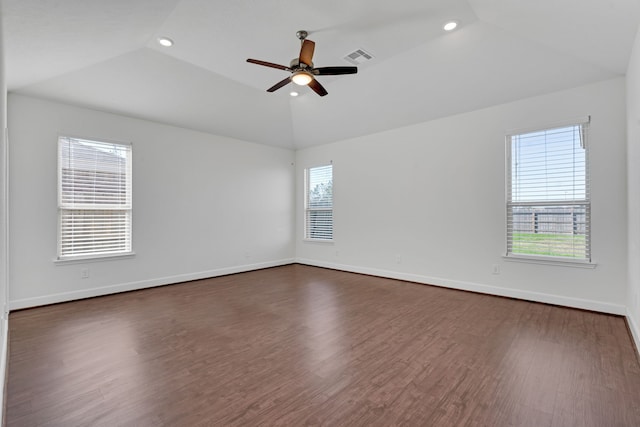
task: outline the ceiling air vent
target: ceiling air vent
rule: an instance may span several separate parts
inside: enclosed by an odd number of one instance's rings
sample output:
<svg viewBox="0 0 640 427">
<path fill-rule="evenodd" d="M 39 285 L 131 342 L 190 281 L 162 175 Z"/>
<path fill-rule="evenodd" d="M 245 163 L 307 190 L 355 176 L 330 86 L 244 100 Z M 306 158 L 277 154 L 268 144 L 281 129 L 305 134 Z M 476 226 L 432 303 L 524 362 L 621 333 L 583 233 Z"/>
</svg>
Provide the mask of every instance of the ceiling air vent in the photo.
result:
<svg viewBox="0 0 640 427">
<path fill-rule="evenodd" d="M 354 65 L 358 65 L 373 59 L 373 56 L 367 52 L 363 49 L 358 49 L 344 57 L 346 61 Z"/>
</svg>

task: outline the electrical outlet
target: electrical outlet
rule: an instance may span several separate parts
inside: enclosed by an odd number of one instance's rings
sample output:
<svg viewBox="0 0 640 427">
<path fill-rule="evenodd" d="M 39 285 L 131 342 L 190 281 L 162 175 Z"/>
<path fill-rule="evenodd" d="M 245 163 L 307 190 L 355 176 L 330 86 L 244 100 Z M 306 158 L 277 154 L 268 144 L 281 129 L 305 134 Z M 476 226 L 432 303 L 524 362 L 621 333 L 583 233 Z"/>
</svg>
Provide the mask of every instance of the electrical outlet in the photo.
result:
<svg viewBox="0 0 640 427">
<path fill-rule="evenodd" d="M 402 256 L 399 254 L 397 254 L 396 257 L 396 262 L 397 264 L 401 264 L 402 262 Z"/>
<path fill-rule="evenodd" d="M 335 257 L 339 257 L 339 252 L 337 249 L 335 252 Z"/>
<path fill-rule="evenodd" d="M 498 264 L 493 264 L 492 269 L 492 274 L 496 275 L 500 274 L 500 265 Z"/>
<path fill-rule="evenodd" d="M 81 271 L 81 278 L 84 279 L 89 278 L 90 274 L 89 269 L 87 268 L 83 268 Z"/>
</svg>

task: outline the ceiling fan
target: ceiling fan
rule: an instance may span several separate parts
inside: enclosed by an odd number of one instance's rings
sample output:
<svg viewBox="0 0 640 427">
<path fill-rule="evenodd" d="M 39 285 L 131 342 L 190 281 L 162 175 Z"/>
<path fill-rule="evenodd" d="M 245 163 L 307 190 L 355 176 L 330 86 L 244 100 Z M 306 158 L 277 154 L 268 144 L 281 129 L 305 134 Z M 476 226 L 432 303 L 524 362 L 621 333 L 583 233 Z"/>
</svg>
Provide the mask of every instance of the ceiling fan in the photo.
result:
<svg viewBox="0 0 640 427">
<path fill-rule="evenodd" d="M 353 74 L 357 73 L 357 67 L 353 66 L 314 67 L 312 60 L 315 47 L 315 42 L 306 39 L 308 32 L 300 29 L 295 35 L 301 40 L 301 48 L 299 57 L 291 60 L 290 65 L 286 66 L 254 59 L 247 59 L 247 62 L 268 67 L 289 71 L 291 75 L 268 89 L 267 92 L 273 92 L 277 90 L 291 82 L 301 85 L 307 85 L 320 96 L 324 96 L 328 93 L 324 87 L 315 79 L 315 76 Z"/>
</svg>

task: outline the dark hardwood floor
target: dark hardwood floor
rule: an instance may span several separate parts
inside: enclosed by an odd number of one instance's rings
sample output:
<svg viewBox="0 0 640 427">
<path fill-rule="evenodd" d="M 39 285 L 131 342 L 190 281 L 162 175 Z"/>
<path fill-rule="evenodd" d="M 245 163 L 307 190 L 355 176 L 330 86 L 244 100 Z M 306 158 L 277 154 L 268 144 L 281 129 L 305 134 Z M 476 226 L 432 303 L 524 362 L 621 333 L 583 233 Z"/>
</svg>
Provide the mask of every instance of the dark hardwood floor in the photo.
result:
<svg viewBox="0 0 640 427">
<path fill-rule="evenodd" d="M 245 426 L 268 425 L 296 426 L 315 425 L 340 426 L 640 426 L 640 368 L 623 318 L 614 316 L 297 265 L 282 267 L 20 311 L 10 314 L 10 349 L 6 417 L 8 426 Z"/>
</svg>

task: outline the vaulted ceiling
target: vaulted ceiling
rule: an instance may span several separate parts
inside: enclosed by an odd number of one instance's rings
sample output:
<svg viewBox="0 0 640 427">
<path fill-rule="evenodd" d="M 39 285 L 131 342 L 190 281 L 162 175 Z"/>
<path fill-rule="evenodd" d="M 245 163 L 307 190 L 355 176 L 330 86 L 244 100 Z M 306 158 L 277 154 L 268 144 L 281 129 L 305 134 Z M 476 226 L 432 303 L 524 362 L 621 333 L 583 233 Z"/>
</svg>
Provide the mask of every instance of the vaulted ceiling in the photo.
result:
<svg viewBox="0 0 640 427">
<path fill-rule="evenodd" d="M 285 148 L 300 148 L 367 134 L 624 75 L 640 18 L 639 0 L 325 0 L 313 2 L 294 0 L 2 0 L 5 58 L 9 91 Z M 287 72 L 246 63 L 248 57 L 286 65 L 298 54 L 300 44 L 295 32 L 302 29 L 310 32 L 309 39 L 316 41 L 315 66 L 350 65 L 343 57 L 360 48 L 375 58 L 360 65 L 357 75 L 317 77 L 330 93 L 321 98 L 306 87 L 297 87 L 298 97 L 289 96 L 293 84 L 270 94 L 264 90 L 287 76 Z M 156 42 L 161 35 L 174 39 L 175 45 L 167 49 Z M 460 23 L 457 29 L 446 34 L 441 28 L 450 19 Z"/>
</svg>

